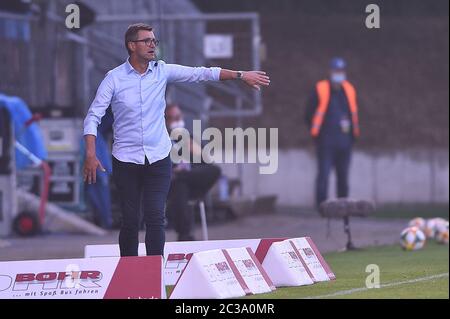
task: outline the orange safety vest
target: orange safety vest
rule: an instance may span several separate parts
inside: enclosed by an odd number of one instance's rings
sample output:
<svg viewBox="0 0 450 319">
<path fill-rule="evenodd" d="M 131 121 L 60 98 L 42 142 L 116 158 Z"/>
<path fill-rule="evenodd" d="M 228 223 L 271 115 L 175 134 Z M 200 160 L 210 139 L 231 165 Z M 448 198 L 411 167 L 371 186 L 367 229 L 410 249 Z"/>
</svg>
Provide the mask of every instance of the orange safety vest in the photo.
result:
<svg viewBox="0 0 450 319">
<path fill-rule="evenodd" d="M 329 105 L 330 93 L 330 84 L 328 80 L 321 80 L 316 84 L 316 88 L 318 96 L 319 103 L 313 118 L 310 132 L 313 137 L 317 137 L 318 136 L 326 113 Z M 353 126 L 353 135 L 357 138 L 360 134 L 358 115 L 358 108 L 356 100 L 356 92 L 354 86 L 347 81 L 342 82 L 342 86 L 347 97 L 348 102 Z"/>
</svg>

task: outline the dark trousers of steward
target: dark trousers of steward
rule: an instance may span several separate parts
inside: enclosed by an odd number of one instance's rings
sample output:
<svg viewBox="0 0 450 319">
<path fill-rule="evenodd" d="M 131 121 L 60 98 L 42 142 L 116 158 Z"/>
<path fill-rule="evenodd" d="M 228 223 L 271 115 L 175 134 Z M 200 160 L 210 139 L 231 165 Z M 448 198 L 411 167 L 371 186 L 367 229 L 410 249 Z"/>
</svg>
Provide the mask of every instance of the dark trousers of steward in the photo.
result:
<svg viewBox="0 0 450 319">
<path fill-rule="evenodd" d="M 349 193 L 349 184 L 348 182 L 352 151 L 352 145 L 341 145 L 338 143 L 318 143 L 317 145 L 317 160 L 318 172 L 316 180 L 316 205 L 318 208 L 320 204 L 328 198 L 328 191 L 329 177 L 332 169 L 335 169 L 336 175 L 336 183 L 337 198 L 348 197 Z"/>
</svg>

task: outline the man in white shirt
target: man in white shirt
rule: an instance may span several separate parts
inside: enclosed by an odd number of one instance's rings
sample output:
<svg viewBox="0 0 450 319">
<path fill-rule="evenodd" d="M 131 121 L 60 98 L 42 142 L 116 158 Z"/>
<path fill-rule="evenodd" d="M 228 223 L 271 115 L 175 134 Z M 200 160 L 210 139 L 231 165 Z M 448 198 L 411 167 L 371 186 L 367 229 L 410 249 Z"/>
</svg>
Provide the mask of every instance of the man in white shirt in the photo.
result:
<svg viewBox="0 0 450 319">
<path fill-rule="evenodd" d="M 120 195 L 122 220 L 119 238 L 119 243 L 121 256 L 138 256 L 138 236 L 141 206 L 146 227 L 146 255 L 163 255 L 165 241 L 164 224 L 164 208 L 170 185 L 172 163 L 170 159 L 171 142 L 165 124 L 164 113 L 166 105 L 165 92 L 167 83 L 178 82 L 218 81 L 239 79 L 255 89 L 259 89 L 261 85 L 266 86 L 270 83 L 269 77 L 263 71 L 235 71 L 218 68 L 192 67 L 170 64 L 156 59 L 155 51 L 158 41 L 149 25 L 141 24 L 129 25 L 125 35 L 125 46 L 130 56 L 125 63 L 108 72 L 101 84 L 84 120 L 84 133 L 86 144 L 86 157 L 83 171 L 84 181 L 88 183 L 96 183 L 96 169 L 104 170 L 96 155 L 95 144 L 97 129 L 108 106 L 111 105 L 114 118 L 113 128 L 114 132 L 113 154 L 113 179 Z"/>
</svg>

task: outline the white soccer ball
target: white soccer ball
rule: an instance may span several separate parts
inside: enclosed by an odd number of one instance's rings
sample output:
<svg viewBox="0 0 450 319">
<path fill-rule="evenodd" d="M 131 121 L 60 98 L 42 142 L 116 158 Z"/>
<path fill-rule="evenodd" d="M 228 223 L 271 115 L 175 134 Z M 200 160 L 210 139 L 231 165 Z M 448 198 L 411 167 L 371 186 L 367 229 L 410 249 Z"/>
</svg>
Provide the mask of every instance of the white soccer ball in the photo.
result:
<svg viewBox="0 0 450 319">
<path fill-rule="evenodd" d="M 400 238 L 400 242 L 401 246 L 403 249 L 408 251 L 421 249 L 424 245 L 426 241 L 426 237 L 424 233 L 418 227 L 412 226 L 414 227 L 409 227 L 405 229 L 401 232 Z"/>
<path fill-rule="evenodd" d="M 437 227 L 442 224 L 445 224 L 447 221 L 445 219 L 441 218 L 431 218 L 426 221 L 426 224 L 424 230 L 425 234 L 427 237 L 428 238 L 435 238 L 436 232 Z"/>
<path fill-rule="evenodd" d="M 444 244 L 448 244 L 449 242 L 449 225 L 448 221 L 444 221 L 446 222 L 438 223 L 435 230 L 435 240 L 439 243 Z"/>
<path fill-rule="evenodd" d="M 444 224 L 448 222 L 446 219 L 439 217 L 435 218 L 433 218 L 436 224 Z"/>
<path fill-rule="evenodd" d="M 425 219 L 420 217 L 416 217 L 409 222 L 408 226 L 411 227 L 417 227 L 421 230 L 424 231 L 426 226 L 426 221 Z"/>
</svg>

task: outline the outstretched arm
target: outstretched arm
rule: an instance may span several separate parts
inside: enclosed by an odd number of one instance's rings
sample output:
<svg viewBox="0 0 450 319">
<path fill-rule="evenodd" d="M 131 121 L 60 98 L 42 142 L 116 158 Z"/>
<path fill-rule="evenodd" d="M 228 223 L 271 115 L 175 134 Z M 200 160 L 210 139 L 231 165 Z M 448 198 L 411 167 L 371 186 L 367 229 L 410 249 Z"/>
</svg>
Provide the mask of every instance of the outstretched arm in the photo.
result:
<svg viewBox="0 0 450 319">
<path fill-rule="evenodd" d="M 266 72 L 260 71 L 236 71 L 224 69 L 221 69 L 220 74 L 220 81 L 227 80 L 231 80 L 240 79 L 253 88 L 257 89 L 259 90 L 261 85 L 264 86 L 268 86 L 270 83 L 270 78 L 266 74 Z"/>
<path fill-rule="evenodd" d="M 173 64 L 163 64 L 167 77 L 168 82 L 195 82 L 212 81 L 237 80 L 239 79 L 251 87 L 259 90 L 261 86 L 269 86 L 270 80 L 264 71 L 238 71 L 223 69 L 216 67 L 191 67 Z"/>
</svg>

